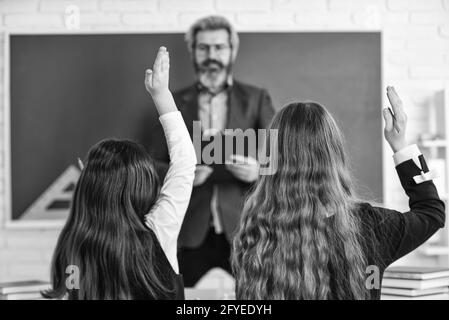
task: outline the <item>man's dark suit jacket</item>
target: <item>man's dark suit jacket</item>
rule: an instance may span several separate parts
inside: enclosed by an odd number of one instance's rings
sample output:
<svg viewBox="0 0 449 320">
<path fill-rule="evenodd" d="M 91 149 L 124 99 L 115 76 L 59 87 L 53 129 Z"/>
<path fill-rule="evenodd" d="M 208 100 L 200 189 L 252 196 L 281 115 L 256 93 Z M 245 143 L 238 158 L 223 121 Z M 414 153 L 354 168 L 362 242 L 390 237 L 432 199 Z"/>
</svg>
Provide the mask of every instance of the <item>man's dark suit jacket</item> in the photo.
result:
<svg viewBox="0 0 449 320">
<path fill-rule="evenodd" d="M 193 188 L 191 199 L 181 230 L 178 241 L 179 247 L 195 248 L 201 245 L 204 240 L 211 223 L 211 199 L 214 185 L 218 185 L 218 203 L 221 220 L 227 239 L 230 241 L 239 222 L 244 200 L 251 184 L 240 181 L 222 166 L 214 166 L 214 171 L 204 184 Z M 275 113 L 270 96 L 266 90 L 235 81 L 228 94 L 228 114 L 226 124 L 226 129 L 263 129 L 267 127 Z M 193 131 L 193 121 L 199 121 L 198 88 L 193 85 L 173 93 L 176 104 L 182 115 L 191 136 Z M 168 152 L 163 133 L 153 135 L 152 153 L 158 162 L 160 175 L 165 175 L 169 160 Z"/>
</svg>

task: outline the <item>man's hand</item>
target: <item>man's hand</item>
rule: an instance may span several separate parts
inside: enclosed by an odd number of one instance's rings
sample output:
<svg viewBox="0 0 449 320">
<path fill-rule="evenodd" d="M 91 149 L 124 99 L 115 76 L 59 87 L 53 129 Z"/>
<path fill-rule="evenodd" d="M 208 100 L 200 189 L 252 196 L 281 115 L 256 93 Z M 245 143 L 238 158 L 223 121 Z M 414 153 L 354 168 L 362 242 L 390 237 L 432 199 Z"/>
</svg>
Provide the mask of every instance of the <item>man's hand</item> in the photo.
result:
<svg viewBox="0 0 449 320">
<path fill-rule="evenodd" d="M 385 138 L 392 148 L 393 152 L 396 152 L 407 146 L 405 136 L 407 120 L 407 116 L 404 111 L 402 102 L 394 88 L 389 86 L 387 89 L 387 96 L 392 107 L 393 108 L 394 116 L 391 113 L 390 109 L 386 108 L 383 111 L 383 115 L 385 120 L 385 124 L 384 133 Z"/>
<path fill-rule="evenodd" d="M 226 168 L 238 179 L 245 182 L 250 183 L 256 181 L 259 175 L 259 165 L 256 159 L 250 157 L 246 157 L 238 155 L 230 155 L 231 160 L 226 162 Z"/>
<path fill-rule="evenodd" d="M 212 168 L 206 165 L 197 165 L 196 168 L 195 172 L 195 176 L 193 184 L 194 187 L 204 184 L 208 177 L 212 174 L 213 170 Z"/>
</svg>

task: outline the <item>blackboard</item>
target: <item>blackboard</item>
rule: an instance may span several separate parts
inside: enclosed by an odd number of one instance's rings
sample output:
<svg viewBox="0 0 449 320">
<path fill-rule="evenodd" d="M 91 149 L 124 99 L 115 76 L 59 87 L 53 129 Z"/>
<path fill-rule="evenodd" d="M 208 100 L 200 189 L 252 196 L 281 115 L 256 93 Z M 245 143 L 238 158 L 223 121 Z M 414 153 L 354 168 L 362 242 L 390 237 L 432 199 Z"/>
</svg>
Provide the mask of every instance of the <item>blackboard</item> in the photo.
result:
<svg viewBox="0 0 449 320">
<path fill-rule="evenodd" d="M 10 99 L 12 219 L 19 219 L 23 213 L 68 167 L 77 163 L 77 157 L 83 158 L 90 147 L 99 140 L 109 137 L 128 138 L 147 145 L 150 140 L 152 126 L 159 125 L 149 96 L 145 91 L 143 83 L 145 69 L 151 65 L 158 47 L 163 44 L 169 48 L 171 59 L 171 89 L 175 90 L 191 84 L 194 78 L 191 60 L 184 43 L 182 33 L 170 34 L 130 34 L 10 35 Z M 334 115 L 344 132 L 358 191 L 364 198 L 382 201 L 382 149 L 380 33 L 371 32 L 345 33 L 311 33 L 240 33 L 241 44 L 233 75 L 241 81 L 267 88 L 277 109 L 291 100 L 313 100 L 325 105 Z"/>
</svg>

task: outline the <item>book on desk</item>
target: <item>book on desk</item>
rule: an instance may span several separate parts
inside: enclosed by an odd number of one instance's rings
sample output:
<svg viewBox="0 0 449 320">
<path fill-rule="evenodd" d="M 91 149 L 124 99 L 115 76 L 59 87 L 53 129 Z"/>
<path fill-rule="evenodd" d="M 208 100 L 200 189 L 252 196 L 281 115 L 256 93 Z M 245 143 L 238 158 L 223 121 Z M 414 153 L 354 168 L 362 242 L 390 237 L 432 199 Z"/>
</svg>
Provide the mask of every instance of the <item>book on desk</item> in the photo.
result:
<svg viewBox="0 0 449 320">
<path fill-rule="evenodd" d="M 406 266 L 399 267 L 390 267 L 385 270 L 382 284 L 381 299 L 386 300 L 449 300 L 449 268 L 416 267 Z"/>
<path fill-rule="evenodd" d="M 45 281 L 37 280 L 30 280 L 28 281 L 22 281 L 8 282 L 0 283 L 0 300 L 32 300 L 43 299 L 41 292 L 42 291 L 50 288 L 50 283 Z"/>
</svg>

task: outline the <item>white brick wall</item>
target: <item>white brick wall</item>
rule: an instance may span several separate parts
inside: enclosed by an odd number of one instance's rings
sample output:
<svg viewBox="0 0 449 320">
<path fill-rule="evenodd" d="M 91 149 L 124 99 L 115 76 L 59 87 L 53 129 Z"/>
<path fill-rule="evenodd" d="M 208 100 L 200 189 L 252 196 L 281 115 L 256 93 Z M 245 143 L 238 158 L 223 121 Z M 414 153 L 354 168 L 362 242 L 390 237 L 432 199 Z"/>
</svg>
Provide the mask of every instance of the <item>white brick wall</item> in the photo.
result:
<svg viewBox="0 0 449 320">
<path fill-rule="evenodd" d="M 269 12 L 271 9 L 271 0 L 247 0 L 243 1 L 239 0 L 216 0 L 216 7 L 219 12 Z"/>
<path fill-rule="evenodd" d="M 46 12 L 59 13 L 64 12 L 68 5 L 75 5 L 79 8 L 81 12 L 93 11 L 97 10 L 98 5 L 96 1 L 86 0 L 71 0 L 73 1 L 65 0 L 49 0 L 45 1 L 39 1 L 39 8 L 41 12 Z"/>
<path fill-rule="evenodd" d="M 0 11 L 2 14 L 7 13 L 18 13 L 18 12 L 22 13 L 27 12 L 36 13 L 38 9 L 39 4 L 37 0 L 25 0 L 21 1 L 13 0 L 4 0 L 0 1 Z"/>
<path fill-rule="evenodd" d="M 103 1 L 100 1 L 100 11 L 128 12 L 156 12 L 158 9 L 158 2 L 155 0 L 151 1 L 151 0 L 146 1 L 144 0 L 131 1 L 117 0 L 107 0 Z M 94 1 L 90 1 L 91 3 L 95 3 Z"/>
<path fill-rule="evenodd" d="M 304 9 L 316 11 L 323 11 L 327 10 L 327 0 L 316 0 L 312 1 L 308 0 L 273 0 L 272 4 L 274 12 L 279 11 L 296 12 L 303 11 Z"/>
<path fill-rule="evenodd" d="M 4 22 L 5 27 L 27 27 L 32 28 L 36 26 L 43 27 L 63 27 L 63 19 L 61 15 L 57 14 L 49 14 L 43 13 L 38 15 L 34 13 L 18 13 L 16 14 L 9 14 L 5 15 Z"/>
<path fill-rule="evenodd" d="M 172 13 L 167 13 L 163 15 L 156 13 L 151 14 L 151 13 L 146 14 L 144 13 L 127 13 L 123 15 L 123 24 L 127 26 L 145 26 L 149 27 L 156 26 L 176 26 L 177 20 L 177 15 Z"/>
<path fill-rule="evenodd" d="M 386 5 L 384 0 L 365 0 L 361 1 L 353 0 L 330 0 L 328 1 L 330 10 L 334 10 L 350 12 L 355 11 L 369 7 L 375 7 L 381 9 L 385 8 Z"/>
<path fill-rule="evenodd" d="M 121 24 L 121 15 L 117 13 L 90 13 L 90 12 L 81 15 L 80 20 L 81 25 L 88 26 L 103 26 L 101 27 L 115 26 L 119 24 Z"/>
<path fill-rule="evenodd" d="M 160 2 L 160 11 L 163 12 L 212 12 L 214 9 L 214 2 L 207 0 L 166 0 Z"/>
<path fill-rule="evenodd" d="M 267 27 L 278 26 L 283 27 L 290 26 L 294 26 L 295 22 L 295 15 L 291 13 L 283 13 L 276 12 L 272 13 L 241 13 L 237 14 L 237 23 L 242 26 L 254 28 L 255 27 L 262 27 L 266 28 Z"/>
<path fill-rule="evenodd" d="M 380 29 L 383 33 L 383 70 L 384 84 L 394 84 L 409 102 L 410 135 L 414 137 L 426 126 L 424 101 L 428 101 L 449 79 L 449 0 L 70 0 L 0 0 L 0 29 L 55 30 L 64 30 L 64 16 L 66 5 L 76 4 L 81 12 L 81 28 L 87 30 L 113 30 L 184 31 L 189 24 L 199 17 L 210 13 L 226 15 L 241 31 L 289 30 L 293 31 L 320 30 L 330 31 Z M 55 229 L 23 230 L 7 229 L 0 227 L 0 281 L 33 278 L 47 278 L 48 268 L 59 230 Z M 385 204 L 402 210 L 407 206 L 390 158 L 391 152 L 385 148 Z M 4 197 L 4 158 L 3 139 L 0 132 L 0 223 L 5 220 Z M 4 61 L 3 52 L 3 37 L 0 33 L 0 129 L 4 126 L 3 83 Z M 229 280 L 218 272 L 211 272 L 211 282 L 201 282 L 204 288 L 216 283 L 223 287 L 229 288 Z"/>
</svg>

